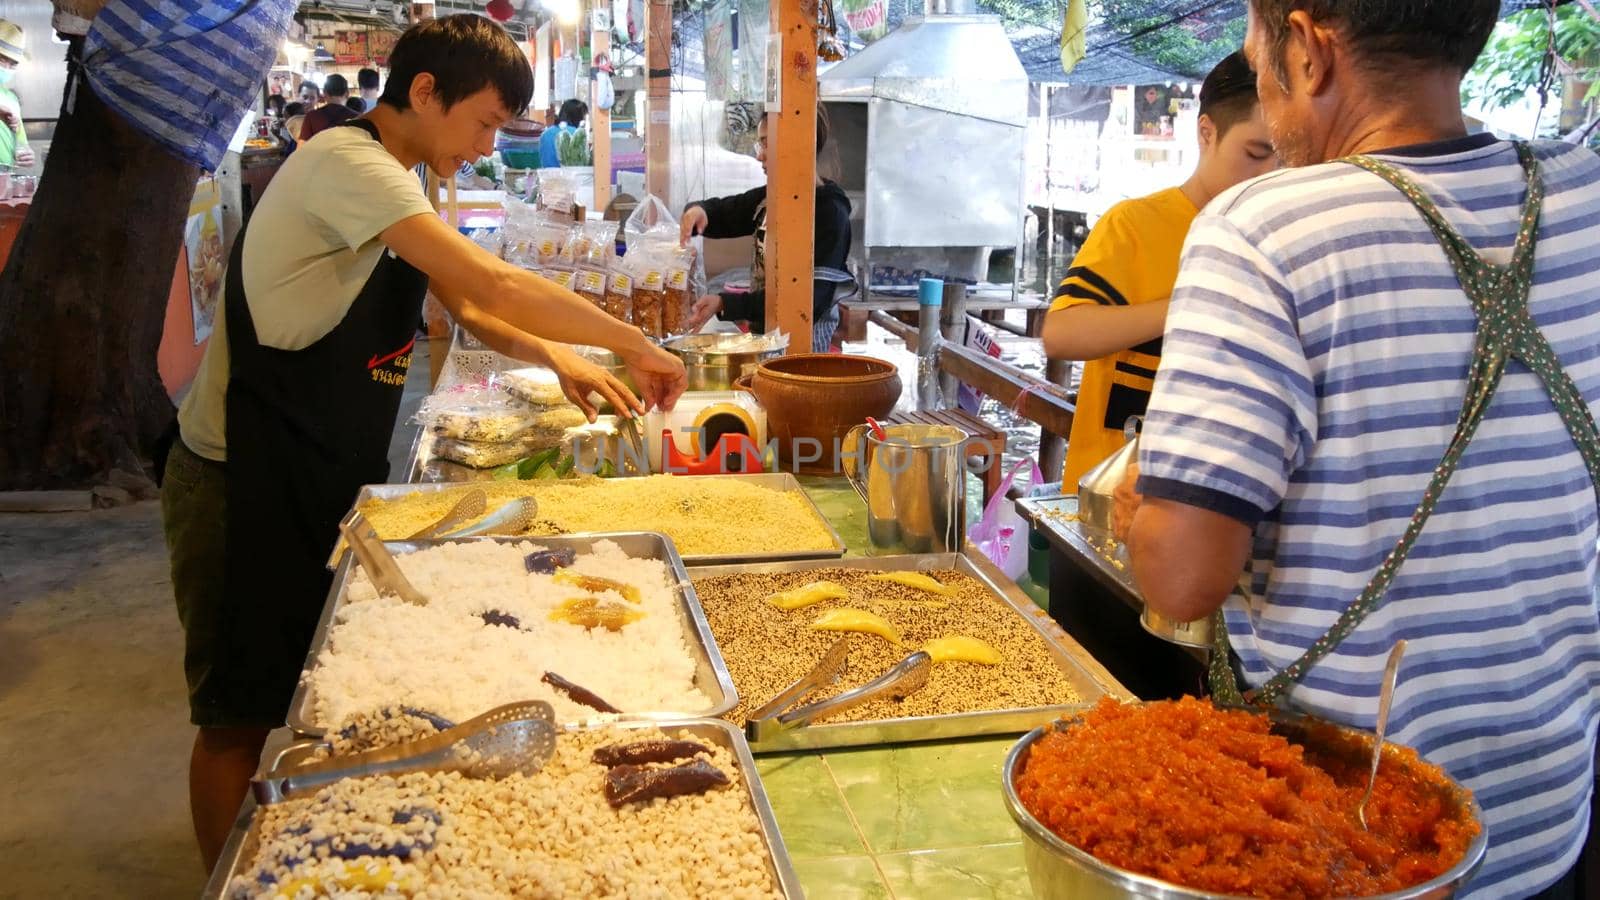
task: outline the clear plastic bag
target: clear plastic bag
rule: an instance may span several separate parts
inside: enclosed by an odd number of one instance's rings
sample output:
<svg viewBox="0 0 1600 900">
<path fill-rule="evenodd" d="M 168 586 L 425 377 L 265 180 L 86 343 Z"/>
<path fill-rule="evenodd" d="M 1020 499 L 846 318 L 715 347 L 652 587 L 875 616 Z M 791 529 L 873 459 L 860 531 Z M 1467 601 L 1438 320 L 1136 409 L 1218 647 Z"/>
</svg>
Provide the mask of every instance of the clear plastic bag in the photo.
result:
<svg viewBox="0 0 1600 900">
<path fill-rule="evenodd" d="M 437 392 L 424 399 L 416 417 L 432 434 L 449 439 L 482 442 L 508 441 L 521 435 L 535 424 L 533 410 L 498 383 L 480 381 Z"/>
</svg>

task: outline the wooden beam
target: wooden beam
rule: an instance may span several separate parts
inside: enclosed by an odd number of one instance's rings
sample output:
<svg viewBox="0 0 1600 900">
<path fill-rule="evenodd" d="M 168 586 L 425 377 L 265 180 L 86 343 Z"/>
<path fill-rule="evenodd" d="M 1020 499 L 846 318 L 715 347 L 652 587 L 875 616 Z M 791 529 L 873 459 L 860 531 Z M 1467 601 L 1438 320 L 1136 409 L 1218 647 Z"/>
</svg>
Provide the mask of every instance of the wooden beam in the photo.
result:
<svg viewBox="0 0 1600 900">
<path fill-rule="evenodd" d="M 920 345 L 918 328 L 895 318 L 886 311 L 878 310 L 871 310 L 868 316 L 870 322 L 887 330 L 896 337 L 904 341 L 909 352 L 915 353 Z"/>
<path fill-rule="evenodd" d="M 1017 408 L 1020 415 L 1039 424 L 1048 432 L 1060 435 L 1070 434 L 1075 406 L 1069 399 L 1065 388 L 1047 383 L 1027 372 L 966 347 L 946 344 L 940 349 L 939 364 L 941 369 L 1011 408 Z M 1016 401 L 1026 392 L 1019 405 Z"/>
<path fill-rule="evenodd" d="M 647 156 L 646 185 L 648 193 L 670 204 L 670 130 L 671 120 L 670 87 L 671 70 L 670 53 L 673 29 L 671 0 L 648 0 L 646 6 L 647 120 L 640 123 L 644 129 Z"/>
<path fill-rule="evenodd" d="M 594 210 L 603 214 L 609 205 L 611 196 L 611 111 L 599 109 L 597 71 L 591 65 L 591 127 L 593 135 Z M 610 0 L 605 0 L 591 8 L 591 61 L 598 59 L 600 54 L 610 54 Z M 593 27 L 598 23 L 596 13 L 604 12 L 603 21 L 604 27 Z"/>
<path fill-rule="evenodd" d="M 767 79 L 780 85 L 777 111 L 769 105 L 767 158 L 768 168 L 766 263 L 766 327 L 781 329 L 789 335 L 788 353 L 811 353 L 816 169 L 815 153 L 817 100 L 815 0 L 771 0 L 772 33 L 781 44 L 776 55 L 769 54 L 769 64 L 780 67 L 775 79 L 770 71 Z"/>
</svg>

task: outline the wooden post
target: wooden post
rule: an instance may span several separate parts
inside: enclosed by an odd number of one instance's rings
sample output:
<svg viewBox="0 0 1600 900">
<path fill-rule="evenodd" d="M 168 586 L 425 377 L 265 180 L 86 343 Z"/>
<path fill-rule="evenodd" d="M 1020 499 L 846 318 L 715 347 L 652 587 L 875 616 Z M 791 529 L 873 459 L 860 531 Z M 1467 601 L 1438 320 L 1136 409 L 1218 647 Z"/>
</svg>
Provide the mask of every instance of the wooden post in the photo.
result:
<svg viewBox="0 0 1600 900">
<path fill-rule="evenodd" d="M 775 113 L 769 103 L 766 268 L 766 328 L 779 328 L 789 335 L 789 353 L 811 353 L 816 171 L 815 158 L 817 94 L 815 0 L 771 0 L 772 32 L 781 43 L 777 53 L 769 56 L 769 66 L 775 58 L 779 73 L 768 72 L 768 82 L 779 84 L 779 103 Z"/>
<path fill-rule="evenodd" d="M 1056 432 L 1041 424 L 1040 447 L 1040 466 L 1047 479 L 1053 480 L 1059 478 L 1064 469 L 1067 439 L 1071 430 Z M 1051 360 L 1047 362 L 1046 379 L 1066 391 L 1070 380 L 1072 365 L 1070 360 Z M 1076 484 L 1064 486 L 1063 490 L 1069 493 L 1076 493 Z"/>
<path fill-rule="evenodd" d="M 646 185 L 648 193 L 670 204 L 670 132 L 671 118 L 670 97 L 672 21 L 672 0 L 648 0 L 646 7 L 647 107 L 648 121 L 644 122 L 647 157 Z"/>
<path fill-rule="evenodd" d="M 592 64 L 602 54 L 610 55 L 610 0 L 596 4 L 591 11 L 591 81 L 590 120 L 593 137 L 594 200 L 593 209 L 603 214 L 609 205 L 611 194 L 611 111 L 598 108 L 597 71 Z"/>
</svg>

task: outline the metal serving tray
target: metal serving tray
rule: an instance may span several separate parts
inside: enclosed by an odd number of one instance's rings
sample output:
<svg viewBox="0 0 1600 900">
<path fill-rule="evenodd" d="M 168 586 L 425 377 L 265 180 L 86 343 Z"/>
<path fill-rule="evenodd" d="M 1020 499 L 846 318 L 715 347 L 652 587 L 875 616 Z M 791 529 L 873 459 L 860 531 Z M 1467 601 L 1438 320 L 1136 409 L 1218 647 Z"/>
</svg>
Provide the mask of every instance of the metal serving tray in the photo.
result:
<svg viewBox="0 0 1600 900">
<path fill-rule="evenodd" d="M 1083 559 L 1089 563 L 1096 578 L 1121 599 L 1137 610 L 1143 610 L 1143 599 L 1134 583 L 1126 547 L 1107 530 L 1096 527 L 1078 519 L 1078 498 L 1074 496 L 1017 499 L 1015 503 L 1018 512 L 1057 549 Z"/>
<path fill-rule="evenodd" d="M 1135 699 L 1120 683 L 983 555 L 946 553 L 699 568 L 693 571 L 695 579 L 726 575 L 786 573 L 831 568 L 877 571 L 927 571 L 952 569 L 980 581 L 1003 608 L 1025 620 L 1044 641 L 1050 653 L 1081 698 L 1082 703 L 866 721 L 826 723 L 796 727 L 767 742 L 750 742 L 753 750 L 761 753 L 947 739 L 981 735 L 1022 733 L 1096 702 L 1101 696 Z"/>
<path fill-rule="evenodd" d="M 691 555 L 682 557 L 684 565 L 697 566 L 812 559 L 837 559 L 846 553 L 846 545 L 836 530 L 801 486 L 797 478 L 792 473 L 759 473 L 736 475 L 680 476 L 700 480 L 719 480 L 738 479 L 770 490 L 799 492 L 813 516 L 823 524 L 833 543 L 831 547 L 816 550 L 780 551 L 770 553 Z M 372 499 L 391 500 L 411 494 L 436 492 L 464 488 L 472 483 L 441 483 L 436 484 L 370 485 L 361 488 L 355 500 L 356 507 Z M 335 549 L 328 567 L 334 568 L 345 551 L 341 542 Z M 537 536 L 522 539 L 543 539 Z"/>
<path fill-rule="evenodd" d="M 760 779 L 749 745 L 737 728 L 719 719 L 692 718 L 658 721 L 630 721 L 599 725 L 568 727 L 567 731 L 604 729 L 631 730 L 654 727 L 675 738 L 691 738 L 723 747 L 734 754 L 746 790 L 747 798 L 757 817 L 767 851 L 769 869 L 785 897 L 800 900 L 804 894 L 776 822 L 773 810 Z M 249 868 L 259 850 L 260 836 L 256 813 L 258 806 L 252 795 L 248 795 L 226 843 L 218 864 L 206 886 L 202 897 L 211 900 L 224 897 L 228 883 Z M 321 742 L 303 741 L 285 748 L 269 763 L 264 763 L 258 774 L 264 774 L 281 765 L 294 764 L 315 750 Z"/>
<path fill-rule="evenodd" d="M 630 557 L 664 560 L 677 587 L 680 624 L 686 634 L 696 661 L 695 685 L 712 700 L 706 709 L 649 711 L 624 714 L 628 718 L 654 719 L 721 715 L 737 706 L 738 697 L 681 559 L 669 537 L 658 533 L 624 532 L 612 534 L 544 537 L 478 537 L 437 541 L 398 541 L 384 542 L 392 553 L 401 554 L 440 544 L 487 540 L 503 543 L 531 543 L 550 548 L 571 548 L 582 554 L 601 541 L 611 541 Z M 311 737 L 323 737 L 329 724 L 314 720 L 315 699 L 309 677 L 328 638 L 328 633 L 355 570 L 354 556 L 346 553 L 340 562 L 310 646 L 288 713 L 287 724 L 298 734 Z"/>
</svg>

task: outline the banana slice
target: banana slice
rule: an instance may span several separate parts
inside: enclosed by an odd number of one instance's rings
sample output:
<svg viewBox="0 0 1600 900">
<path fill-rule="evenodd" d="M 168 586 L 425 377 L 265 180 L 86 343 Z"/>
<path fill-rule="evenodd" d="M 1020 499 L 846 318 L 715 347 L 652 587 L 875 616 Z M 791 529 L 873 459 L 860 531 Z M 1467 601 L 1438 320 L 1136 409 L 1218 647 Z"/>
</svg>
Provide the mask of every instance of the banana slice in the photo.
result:
<svg viewBox="0 0 1600 900">
<path fill-rule="evenodd" d="M 766 598 L 766 602 L 780 609 L 791 610 L 803 608 L 826 600 L 845 599 L 849 597 L 848 591 L 838 584 L 827 581 L 817 581 L 786 591 L 775 593 Z"/>
<path fill-rule="evenodd" d="M 929 653 L 935 663 L 956 662 L 964 662 L 985 665 L 999 665 L 1003 660 L 1002 655 L 993 647 L 984 641 L 970 636 L 954 635 L 939 638 L 928 642 L 923 649 Z"/>
<path fill-rule="evenodd" d="M 862 610 L 850 608 L 830 610 L 820 616 L 810 627 L 815 630 L 842 631 L 851 631 L 879 635 L 897 647 L 903 643 L 900 633 L 890 622 L 877 614 Z"/>
<path fill-rule="evenodd" d="M 603 577 L 575 573 L 568 570 L 563 570 L 556 573 L 553 580 L 558 583 L 573 586 L 597 594 L 609 591 L 615 592 L 631 603 L 638 604 L 642 602 L 639 587 Z"/>
<path fill-rule="evenodd" d="M 953 593 L 952 589 L 931 577 L 917 572 L 886 572 L 867 576 L 869 580 L 892 583 L 942 596 L 948 596 Z"/>
</svg>

